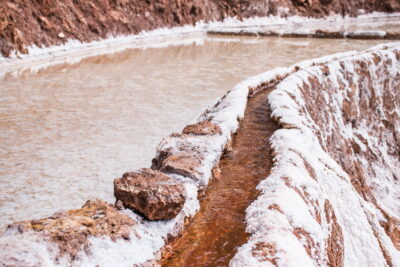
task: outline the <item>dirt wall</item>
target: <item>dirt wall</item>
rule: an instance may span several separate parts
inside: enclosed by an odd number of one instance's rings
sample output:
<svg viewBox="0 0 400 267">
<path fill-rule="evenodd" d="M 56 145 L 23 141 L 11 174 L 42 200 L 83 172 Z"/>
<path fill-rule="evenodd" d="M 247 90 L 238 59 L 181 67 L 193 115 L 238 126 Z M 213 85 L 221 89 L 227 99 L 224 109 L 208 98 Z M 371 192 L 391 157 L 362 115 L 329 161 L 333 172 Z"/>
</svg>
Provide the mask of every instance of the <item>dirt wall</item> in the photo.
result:
<svg viewBox="0 0 400 267">
<path fill-rule="evenodd" d="M 361 9 L 365 12 L 379 11 L 388 12 L 400 11 L 400 0 L 354 0 L 350 1 L 344 0 L 239 0 L 151 0 L 90 0 L 86 1 L 68 0 L 64 1 L 48 0 L 0 0 L 0 50 L 3 56 L 9 56 L 12 51 L 17 50 L 21 53 L 28 53 L 27 47 L 33 45 L 40 47 L 61 44 L 71 39 L 87 42 L 119 34 L 132 34 L 161 27 L 169 27 L 190 24 L 200 21 L 222 20 L 227 17 L 236 16 L 240 18 L 271 15 L 299 15 L 317 17 L 322 17 L 332 13 L 351 15 L 358 15 Z"/>
</svg>

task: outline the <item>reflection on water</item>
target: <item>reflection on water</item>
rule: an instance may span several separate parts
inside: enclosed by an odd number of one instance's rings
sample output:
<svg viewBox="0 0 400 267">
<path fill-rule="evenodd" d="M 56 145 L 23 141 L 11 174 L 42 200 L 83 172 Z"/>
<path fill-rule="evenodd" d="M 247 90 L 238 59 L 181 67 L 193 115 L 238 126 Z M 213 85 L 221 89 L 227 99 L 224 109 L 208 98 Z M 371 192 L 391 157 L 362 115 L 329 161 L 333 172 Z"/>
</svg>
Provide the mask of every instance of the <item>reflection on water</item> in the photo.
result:
<svg viewBox="0 0 400 267">
<path fill-rule="evenodd" d="M 59 210 L 80 207 L 88 198 L 102 198 L 113 202 L 112 180 L 126 171 L 149 166 L 157 145 L 163 136 L 180 129 L 198 115 L 201 111 L 242 79 L 276 67 L 289 65 L 302 60 L 340 51 L 362 49 L 378 44 L 379 41 L 266 38 L 262 39 L 232 38 L 223 39 L 217 37 L 206 39 L 203 45 L 175 46 L 161 49 L 129 50 L 116 54 L 90 58 L 74 65 L 63 65 L 43 70 L 36 74 L 26 73 L 20 77 L 6 76 L 0 83 L 0 219 L 0 230 L 12 221 L 42 217 Z"/>
</svg>

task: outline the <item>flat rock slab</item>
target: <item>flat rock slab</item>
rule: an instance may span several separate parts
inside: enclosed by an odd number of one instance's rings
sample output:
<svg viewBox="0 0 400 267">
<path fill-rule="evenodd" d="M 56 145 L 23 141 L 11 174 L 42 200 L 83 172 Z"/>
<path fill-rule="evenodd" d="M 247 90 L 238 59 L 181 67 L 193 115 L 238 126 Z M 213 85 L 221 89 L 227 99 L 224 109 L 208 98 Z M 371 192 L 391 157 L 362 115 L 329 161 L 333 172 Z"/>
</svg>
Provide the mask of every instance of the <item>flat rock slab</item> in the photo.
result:
<svg viewBox="0 0 400 267">
<path fill-rule="evenodd" d="M 186 199 L 184 187 L 183 187 L 182 183 L 160 172 L 146 168 L 145 168 L 138 171 L 125 173 L 122 178 L 118 178 L 114 180 L 114 194 L 117 200 L 122 202 L 123 206 L 132 210 L 142 215 L 149 220 L 162 220 L 171 219 L 177 216 L 182 209 Z"/>
<path fill-rule="evenodd" d="M 90 200 L 80 209 L 72 210 L 56 213 L 50 217 L 45 219 L 17 222 L 9 225 L 6 231 L 16 231 L 22 234 L 28 231 L 33 231 L 39 233 L 58 245 L 61 256 L 68 255 L 73 261 L 83 248 L 86 252 L 90 246 L 89 237 L 108 237 L 115 241 L 118 239 L 129 239 L 132 227 L 136 223 L 126 215 L 120 212 L 112 205 L 100 200 Z"/>
<path fill-rule="evenodd" d="M 208 149 L 209 149 L 212 138 L 218 138 L 218 135 L 201 135 L 193 134 L 196 130 L 191 129 L 192 134 L 183 133 L 176 133 L 164 138 L 157 148 L 157 155 L 152 161 L 151 169 L 160 171 L 169 174 L 176 174 L 190 178 L 197 183 L 204 184 L 204 170 L 201 168 L 206 157 L 209 153 Z M 189 133 L 189 130 L 185 131 Z"/>
<path fill-rule="evenodd" d="M 198 168 L 200 167 L 202 158 L 201 158 L 194 153 L 179 152 L 181 153 L 176 153 L 172 154 L 167 157 L 161 162 L 160 171 L 168 173 L 172 173 L 188 177 L 198 182 L 200 174 Z"/>
<path fill-rule="evenodd" d="M 195 124 L 189 125 L 188 125 L 184 128 L 182 133 L 184 134 L 195 135 L 210 135 L 221 134 L 222 132 L 220 127 L 208 121 L 203 121 Z"/>
</svg>

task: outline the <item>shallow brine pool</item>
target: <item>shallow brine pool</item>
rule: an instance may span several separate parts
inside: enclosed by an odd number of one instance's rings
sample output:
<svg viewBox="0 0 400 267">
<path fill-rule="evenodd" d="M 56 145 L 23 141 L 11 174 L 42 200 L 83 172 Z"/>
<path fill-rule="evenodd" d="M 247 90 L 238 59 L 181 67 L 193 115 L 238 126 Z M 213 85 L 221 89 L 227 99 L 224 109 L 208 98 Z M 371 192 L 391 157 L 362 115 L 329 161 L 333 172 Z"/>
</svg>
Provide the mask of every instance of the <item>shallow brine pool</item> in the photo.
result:
<svg viewBox="0 0 400 267">
<path fill-rule="evenodd" d="M 131 49 L 116 54 L 92 57 L 72 65 L 64 64 L 42 70 L 37 73 L 24 73 L 17 77 L 6 75 L 0 82 L 0 226 L 0 230 L 13 221 L 40 218 L 51 214 L 57 211 L 80 207 L 87 199 L 100 198 L 113 202 L 113 179 L 120 176 L 125 172 L 143 167 L 149 167 L 157 145 L 163 136 L 179 131 L 205 108 L 243 79 L 277 67 L 290 65 L 299 61 L 337 52 L 366 49 L 383 41 L 355 40 L 205 37 L 189 43 L 156 49 Z"/>
</svg>

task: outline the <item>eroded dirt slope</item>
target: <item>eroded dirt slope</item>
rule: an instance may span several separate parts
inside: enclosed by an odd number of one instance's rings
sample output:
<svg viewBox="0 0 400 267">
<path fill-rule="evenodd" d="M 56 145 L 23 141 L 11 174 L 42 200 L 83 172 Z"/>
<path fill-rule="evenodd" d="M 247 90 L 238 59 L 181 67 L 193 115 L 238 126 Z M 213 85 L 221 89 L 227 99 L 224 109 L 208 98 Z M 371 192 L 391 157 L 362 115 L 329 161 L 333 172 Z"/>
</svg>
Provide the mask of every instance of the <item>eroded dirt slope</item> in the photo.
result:
<svg viewBox="0 0 400 267">
<path fill-rule="evenodd" d="M 222 20 L 229 16 L 236 16 L 242 18 L 255 16 L 278 15 L 300 15 L 318 17 L 323 17 L 332 12 L 340 14 L 357 15 L 362 8 L 365 12 L 377 11 L 392 12 L 400 10 L 400 0 L 356 0 L 350 1 L 342 0 L 338 1 L 328 0 L 269 0 L 265 1 L 261 0 L 169 0 L 94 0 L 82 1 L 68 0 L 64 1 L 48 0 L 0 0 L 0 48 L 2 55 L 9 56 L 12 51 L 17 50 L 22 53 L 27 53 L 27 47 L 34 44 L 40 47 L 61 44 L 70 38 L 85 42 L 119 34 L 132 34 L 161 27 L 167 27 L 192 24 L 198 21 Z"/>
</svg>

